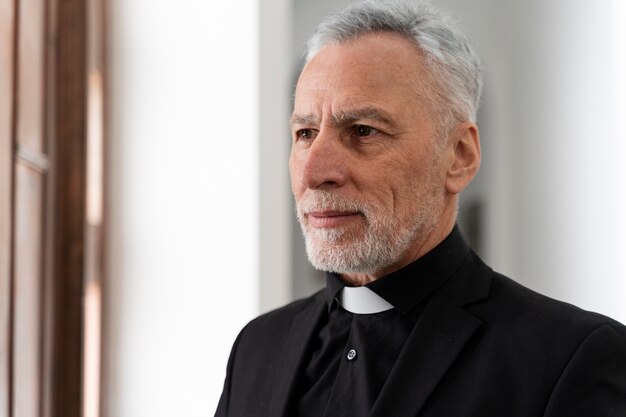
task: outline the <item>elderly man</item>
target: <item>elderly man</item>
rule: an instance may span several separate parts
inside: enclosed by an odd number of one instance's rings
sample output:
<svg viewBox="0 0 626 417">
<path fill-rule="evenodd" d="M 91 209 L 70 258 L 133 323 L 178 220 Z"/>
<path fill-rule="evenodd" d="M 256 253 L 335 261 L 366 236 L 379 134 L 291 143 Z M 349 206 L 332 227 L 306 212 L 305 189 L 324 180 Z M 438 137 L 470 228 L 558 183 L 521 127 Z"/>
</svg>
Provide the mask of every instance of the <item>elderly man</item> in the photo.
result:
<svg viewBox="0 0 626 417">
<path fill-rule="evenodd" d="M 316 268 L 327 271 L 327 286 L 323 291 L 252 320 L 236 339 L 228 365 L 225 386 L 216 415 L 220 417 L 471 416 L 622 416 L 626 416 L 626 328 L 614 320 L 541 296 L 492 271 L 468 248 L 455 224 L 459 195 L 475 176 L 480 164 L 479 134 L 475 122 L 481 87 L 478 59 L 466 40 L 446 19 L 426 4 L 390 3 L 359 3 L 322 23 L 309 44 L 306 64 L 297 83 L 291 126 L 293 138 L 290 165 L 292 187 L 310 261 Z"/>
</svg>

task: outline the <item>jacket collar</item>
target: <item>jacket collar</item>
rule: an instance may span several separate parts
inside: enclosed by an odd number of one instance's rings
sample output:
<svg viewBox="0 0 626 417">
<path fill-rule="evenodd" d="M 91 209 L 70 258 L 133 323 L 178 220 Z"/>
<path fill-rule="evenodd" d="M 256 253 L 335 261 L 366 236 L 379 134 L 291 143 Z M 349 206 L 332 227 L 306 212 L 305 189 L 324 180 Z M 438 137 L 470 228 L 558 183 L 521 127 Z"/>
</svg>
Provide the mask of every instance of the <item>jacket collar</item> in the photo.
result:
<svg viewBox="0 0 626 417">
<path fill-rule="evenodd" d="M 421 302 L 452 277 L 469 255 L 471 251 L 461 235 L 459 228 L 455 225 L 452 231 L 442 242 L 429 252 L 412 263 L 386 276 L 365 285 L 402 313 L 407 314 Z M 339 275 L 334 273 L 328 273 L 325 296 L 329 311 L 334 304 L 339 293 L 345 286 Z"/>
<path fill-rule="evenodd" d="M 370 413 L 370 417 L 412 417 L 418 415 L 432 393 L 475 333 L 480 328 L 482 321 L 468 312 L 465 307 L 483 300 L 487 297 L 492 279 L 493 272 L 473 254 L 449 281 L 429 299 L 378 397 Z"/>
</svg>

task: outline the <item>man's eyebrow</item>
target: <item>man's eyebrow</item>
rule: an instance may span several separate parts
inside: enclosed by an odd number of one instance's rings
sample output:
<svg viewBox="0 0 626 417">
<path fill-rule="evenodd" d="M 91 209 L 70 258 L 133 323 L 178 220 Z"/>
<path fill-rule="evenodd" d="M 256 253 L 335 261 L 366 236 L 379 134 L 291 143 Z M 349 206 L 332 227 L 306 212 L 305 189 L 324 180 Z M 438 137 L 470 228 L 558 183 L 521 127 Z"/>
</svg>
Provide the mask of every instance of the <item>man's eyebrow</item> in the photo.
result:
<svg viewBox="0 0 626 417">
<path fill-rule="evenodd" d="M 376 107 L 364 107 L 332 115 L 334 124 L 339 125 L 347 124 L 365 119 L 375 120 L 388 125 L 393 125 L 392 118 L 387 113 Z"/>
<path fill-rule="evenodd" d="M 332 123 L 337 126 L 347 124 L 365 119 L 375 120 L 389 125 L 393 125 L 392 119 L 387 113 L 376 107 L 364 107 L 348 111 L 337 113 L 332 115 Z M 290 126 L 299 125 L 314 125 L 319 123 L 319 118 L 312 114 L 294 114 L 290 117 Z"/>
<path fill-rule="evenodd" d="M 312 114 L 297 114 L 293 113 L 290 119 L 290 126 L 299 125 L 313 125 L 318 123 L 318 118 Z"/>
</svg>

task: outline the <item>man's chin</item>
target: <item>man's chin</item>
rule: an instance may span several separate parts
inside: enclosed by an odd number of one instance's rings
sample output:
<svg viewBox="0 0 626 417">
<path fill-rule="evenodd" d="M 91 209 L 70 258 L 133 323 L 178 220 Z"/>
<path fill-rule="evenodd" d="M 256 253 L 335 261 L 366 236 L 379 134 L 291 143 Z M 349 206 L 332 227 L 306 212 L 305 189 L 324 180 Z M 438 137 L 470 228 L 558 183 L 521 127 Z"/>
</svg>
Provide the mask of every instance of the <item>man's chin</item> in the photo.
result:
<svg viewBox="0 0 626 417">
<path fill-rule="evenodd" d="M 367 273 L 375 267 L 371 263 L 376 256 L 371 253 L 373 251 L 365 249 L 365 242 L 352 239 L 339 239 L 331 242 L 326 240 L 321 241 L 308 238 L 306 244 L 306 251 L 310 262 L 316 269 L 328 272 L 343 273 Z"/>
<path fill-rule="evenodd" d="M 345 228 L 329 228 L 325 229 L 313 229 L 306 232 L 305 237 L 307 244 L 321 251 L 334 250 L 350 250 L 351 247 L 355 247 L 363 244 L 363 238 L 356 236 L 354 232 L 350 231 Z"/>
</svg>

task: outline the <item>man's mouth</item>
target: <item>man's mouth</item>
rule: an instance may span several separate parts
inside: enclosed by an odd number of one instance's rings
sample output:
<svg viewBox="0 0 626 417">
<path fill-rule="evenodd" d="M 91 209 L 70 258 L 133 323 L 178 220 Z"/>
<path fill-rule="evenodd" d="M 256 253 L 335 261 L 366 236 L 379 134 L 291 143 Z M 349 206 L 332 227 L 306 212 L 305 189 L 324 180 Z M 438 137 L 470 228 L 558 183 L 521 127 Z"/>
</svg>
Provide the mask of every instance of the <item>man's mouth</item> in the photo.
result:
<svg viewBox="0 0 626 417">
<path fill-rule="evenodd" d="M 352 221 L 353 221 L 363 214 L 359 212 L 341 211 L 313 211 L 307 213 L 308 222 L 310 226 L 317 228 L 334 228 L 343 226 Z"/>
</svg>

